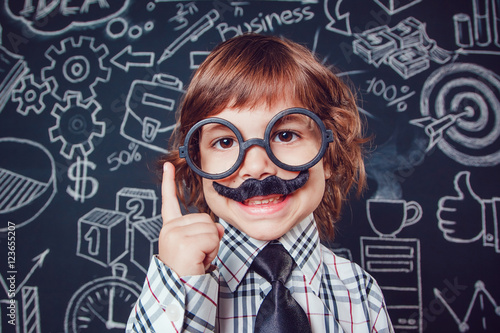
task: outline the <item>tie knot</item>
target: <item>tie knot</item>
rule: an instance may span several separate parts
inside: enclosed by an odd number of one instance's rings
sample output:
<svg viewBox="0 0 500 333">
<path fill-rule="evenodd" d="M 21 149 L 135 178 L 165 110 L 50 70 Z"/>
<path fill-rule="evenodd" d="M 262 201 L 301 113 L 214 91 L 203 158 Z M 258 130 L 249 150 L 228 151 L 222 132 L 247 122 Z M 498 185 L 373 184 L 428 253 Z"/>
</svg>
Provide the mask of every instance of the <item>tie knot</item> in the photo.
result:
<svg viewBox="0 0 500 333">
<path fill-rule="evenodd" d="M 270 282 L 279 281 L 285 284 L 295 264 L 293 259 L 283 246 L 281 243 L 269 243 L 258 255 L 254 260 L 250 268 Z"/>
</svg>

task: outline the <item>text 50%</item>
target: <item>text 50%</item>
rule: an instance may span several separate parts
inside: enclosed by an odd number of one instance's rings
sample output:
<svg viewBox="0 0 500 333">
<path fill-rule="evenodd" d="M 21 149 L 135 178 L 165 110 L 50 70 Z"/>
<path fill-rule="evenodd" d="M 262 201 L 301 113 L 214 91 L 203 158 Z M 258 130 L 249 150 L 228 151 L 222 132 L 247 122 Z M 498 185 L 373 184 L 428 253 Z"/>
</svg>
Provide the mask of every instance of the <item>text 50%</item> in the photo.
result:
<svg viewBox="0 0 500 333">
<path fill-rule="evenodd" d="M 404 95 L 398 96 L 399 93 L 397 87 L 393 85 L 386 86 L 388 85 L 382 80 L 375 77 L 370 80 L 366 81 L 369 85 L 367 89 L 367 93 L 372 93 L 376 96 L 381 96 L 388 102 L 387 105 L 388 106 L 396 105 L 398 112 L 402 112 L 406 110 L 407 106 L 406 100 L 415 94 L 415 90 L 410 92 L 410 88 L 406 85 L 401 87 L 400 92 Z"/>
<path fill-rule="evenodd" d="M 114 163 L 116 164 L 110 168 L 110 171 L 114 171 L 118 169 L 121 165 L 127 165 L 135 161 L 140 161 L 142 157 L 138 150 L 139 146 L 136 143 L 132 142 L 128 145 L 128 150 L 123 150 L 119 152 L 115 152 L 108 156 L 107 161 L 110 165 Z"/>
</svg>

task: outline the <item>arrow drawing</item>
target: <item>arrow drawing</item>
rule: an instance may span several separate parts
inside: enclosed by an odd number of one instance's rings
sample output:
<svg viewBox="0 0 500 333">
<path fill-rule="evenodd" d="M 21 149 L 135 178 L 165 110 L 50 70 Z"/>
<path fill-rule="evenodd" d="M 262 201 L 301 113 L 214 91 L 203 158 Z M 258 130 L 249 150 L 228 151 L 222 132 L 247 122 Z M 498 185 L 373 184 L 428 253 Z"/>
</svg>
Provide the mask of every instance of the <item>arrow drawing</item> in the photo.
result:
<svg viewBox="0 0 500 333">
<path fill-rule="evenodd" d="M 336 0 L 335 9 L 334 8 L 335 19 L 332 15 L 328 7 L 329 0 L 325 0 L 324 7 L 325 13 L 330 22 L 326 27 L 327 30 L 338 33 L 348 36 L 352 35 L 350 24 L 350 14 L 349 12 L 342 14 L 340 12 L 340 6 L 343 0 Z"/>
<path fill-rule="evenodd" d="M 454 125 L 457 121 L 459 119 L 465 116 L 470 116 L 470 111 L 465 111 L 458 114 L 449 114 L 441 118 L 437 119 L 429 116 L 418 119 L 412 120 L 411 119 L 410 123 L 416 126 L 424 128 L 426 134 L 429 136 L 430 140 L 429 144 L 426 150 L 426 152 L 430 151 L 443 137 L 443 133 L 450 127 Z"/>
<path fill-rule="evenodd" d="M 35 263 L 28 274 L 26 276 L 22 282 L 16 287 L 16 293 L 18 292 L 17 291 L 22 289 L 22 288 L 27 282 L 37 269 L 42 267 L 44 262 L 45 258 L 50 251 L 50 249 L 47 249 L 40 254 L 31 260 Z M 4 289 L 7 295 L 8 293 L 9 295 L 9 289 L 6 282 L 2 275 L 0 275 L 0 284 Z"/>
<path fill-rule="evenodd" d="M 26 276 L 22 282 L 21 282 L 17 288 L 19 290 L 21 290 L 24 285 L 26 284 L 29 279 L 34 273 L 38 268 L 42 268 L 44 261 L 46 257 L 50 251 L 50 249 L 46 249 L 46 250 L 37 256 L 32 259 L 33 263 L 34 261 L 35 263 L 28 274 Z"/>
<path fill-rule="evenodd" d="M 130 67 L 151 67 L 154 62 L 154 52 L 132 52 L 132 46 L 128 45 L 122 50 L 113 57 L 110 61 L 112 64 L 123 70 L 127 72 L 129 71 Z"/>
</svg>

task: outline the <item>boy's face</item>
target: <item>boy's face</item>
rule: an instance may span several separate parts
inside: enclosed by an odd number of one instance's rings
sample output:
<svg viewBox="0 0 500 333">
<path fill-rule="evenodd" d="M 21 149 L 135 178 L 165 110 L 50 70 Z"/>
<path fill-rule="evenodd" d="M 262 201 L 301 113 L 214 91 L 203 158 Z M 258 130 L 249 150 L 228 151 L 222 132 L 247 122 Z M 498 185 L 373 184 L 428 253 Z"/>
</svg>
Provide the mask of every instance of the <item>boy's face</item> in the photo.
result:
<svg viewBox="0 0 500 333">
<path fill-rule="evenodd" d="M 276 195 L 253 197 L 241 203 L 228 198 L 217 193 L 213 186 L 213 180 L 203 178 L 203 190 L 206 202 L 216 215 L 253 238 L 266 241 L 279 238 L 315 210 L 321 201 L 325 188 L 325 180 L 329 175 L 321 161 L 309 169 L 309 179 L 303 187 L 286 196 Z M 273 175 L 287 180 L 297 177 L 299 173 L 284 170 L 276 166 L 269 158 L 264 148 L 256 145 L 249 148 L 239 169 L 228 177 L 215 182 L 234 189 L 248 179 L 254 179 L 261 180 Z M 271 118 L 279 112 L 285 109 L 300 106 L 289 102 L 282 101 L 271 108 L 263 105 L 252 109 L 246 108 L 237 109 L 226 108 L 215 117 L 226 119 L 236 126 L 243 136 L 244 141 L 253 138 L 263 138 L 265 129 Z"/>
</svg>

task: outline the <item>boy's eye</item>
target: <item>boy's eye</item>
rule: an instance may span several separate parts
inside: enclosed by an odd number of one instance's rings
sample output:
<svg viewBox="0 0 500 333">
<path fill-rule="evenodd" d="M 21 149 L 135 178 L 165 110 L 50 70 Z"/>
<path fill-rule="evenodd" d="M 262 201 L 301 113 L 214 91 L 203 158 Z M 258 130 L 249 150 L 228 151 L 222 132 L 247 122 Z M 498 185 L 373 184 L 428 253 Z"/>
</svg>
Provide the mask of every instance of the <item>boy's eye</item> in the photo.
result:
<svg viewBox="0 0 500 333">
<path fill-rule="evenodd" d="M 235 140 L 234 140 L 230 138 L 221 138 L 214 143 L 214 147 L 218 149 L 227 149 L 231 148 L 236 144 Z"/>
<path fill-rule="evenodd" d="M 278 133 L 274 136 L 274 137 L 273 141 L 278 142 L 282 142 L 287 143 L 295 140 L 299 137 L 296 134 L 290 131 L 283 131 Z"/>
</svg>

